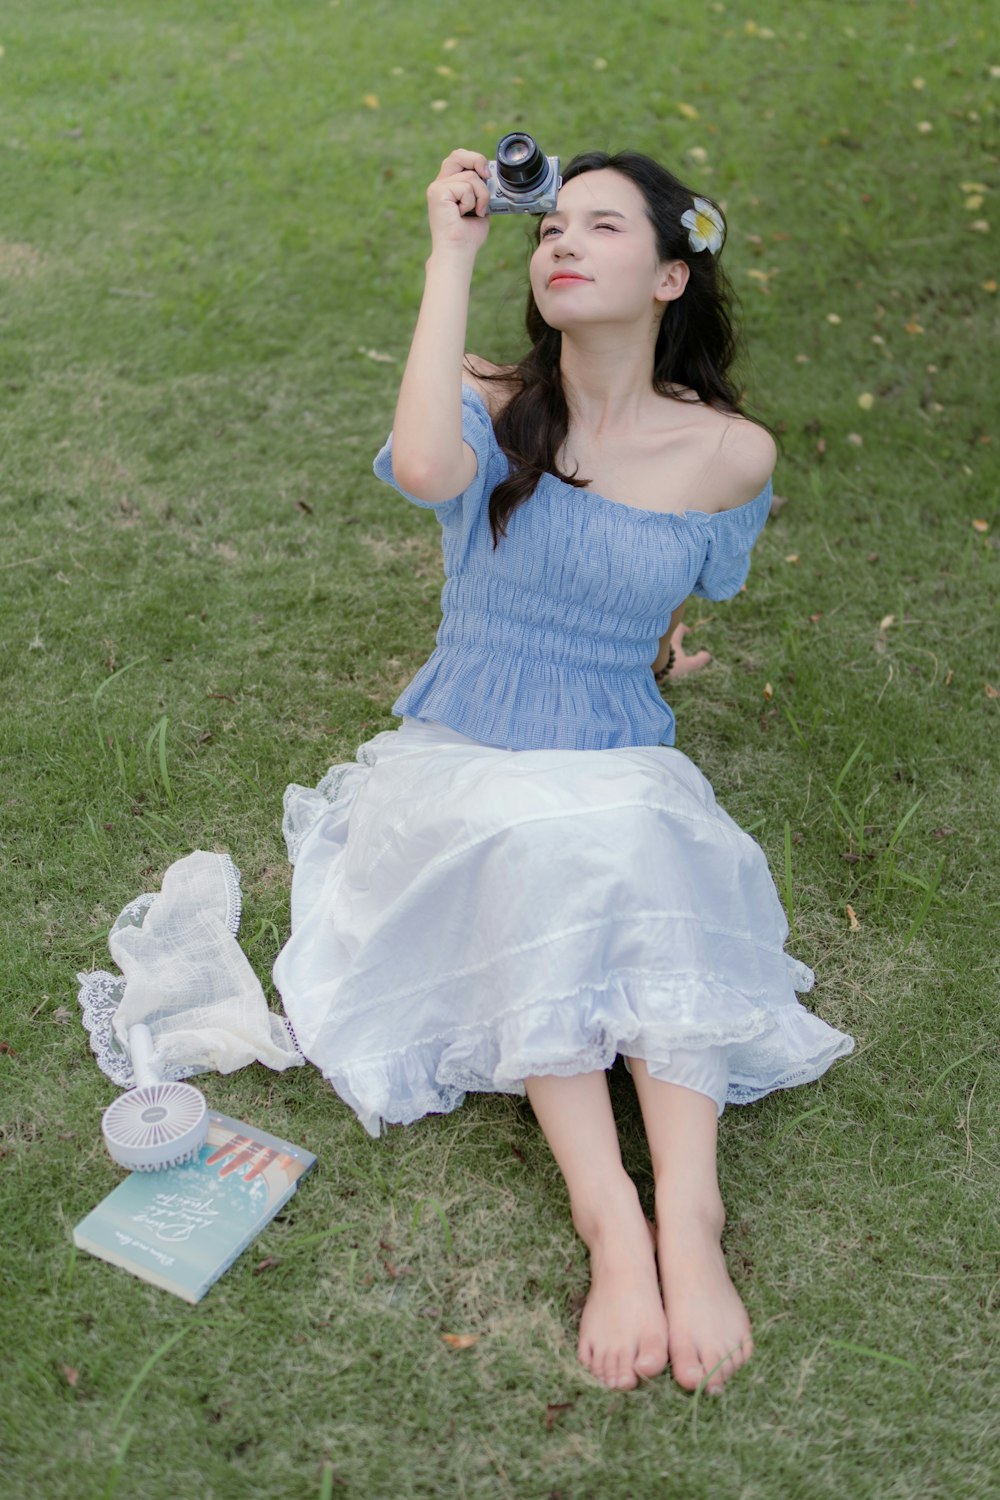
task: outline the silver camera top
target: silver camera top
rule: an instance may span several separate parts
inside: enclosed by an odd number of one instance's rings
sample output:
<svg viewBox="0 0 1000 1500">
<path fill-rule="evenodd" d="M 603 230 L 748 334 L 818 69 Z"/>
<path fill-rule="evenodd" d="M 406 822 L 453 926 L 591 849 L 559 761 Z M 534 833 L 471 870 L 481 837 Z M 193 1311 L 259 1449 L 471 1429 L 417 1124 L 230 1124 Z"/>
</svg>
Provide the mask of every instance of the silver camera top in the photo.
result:
<svg viewBox="0 0 1000 1500">
<path fill-rule="evenodd" d="M 489 212 L 544 214 L 554 211 L 561 181 L 558 158 L 545 156 L 535 140 L 525 132 L 511 132 L 498 142 L 495 159 L 488 163 Z"/>
</svg>

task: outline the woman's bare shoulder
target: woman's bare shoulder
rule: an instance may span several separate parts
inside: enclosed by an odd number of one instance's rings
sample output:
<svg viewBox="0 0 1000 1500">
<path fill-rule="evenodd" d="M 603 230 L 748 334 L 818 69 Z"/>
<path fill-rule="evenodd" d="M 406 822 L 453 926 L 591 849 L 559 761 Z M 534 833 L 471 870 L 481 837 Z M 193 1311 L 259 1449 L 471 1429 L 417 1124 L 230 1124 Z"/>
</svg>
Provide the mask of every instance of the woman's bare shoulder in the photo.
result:
<svg viewBox="0 0 1000 1500">
<path fill-rule="evenodd" d="M 715 410 L 710 419 L 718 440 L 712 467 L 715 471 L 719 510 L 732 509 L 749 502 L 761 493 L 773 473 L 777 456 L 776 444 L 769 430 L 748 418 Z"/>
<path fill-rule="evenodd" d="M 497 365 L 475 354 L 466 353 L 463 369 L 463 383 L 475 390 L 483 400 L 491 416 L 495 418 L 511 398 L 518 386 L 517 367 Z"/>
</svg>

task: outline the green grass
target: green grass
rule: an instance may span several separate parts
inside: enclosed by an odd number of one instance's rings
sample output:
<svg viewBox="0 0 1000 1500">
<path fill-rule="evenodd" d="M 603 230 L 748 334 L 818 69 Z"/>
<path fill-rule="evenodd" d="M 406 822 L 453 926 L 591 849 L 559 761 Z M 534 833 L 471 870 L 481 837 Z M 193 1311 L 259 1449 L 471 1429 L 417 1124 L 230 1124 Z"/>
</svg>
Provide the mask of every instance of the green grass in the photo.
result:
<svg viewBox="0 0 1000 1500">
<path fill-rule="evenodd" d="M 798 6 L 556 4 L 518 12 L 454 1 L 7 3 L 0 17 L 0 567 L 4 903 L 0 920 L 0 1186 L 2 1201 L 0 1471 L 12 1498 L 410 1497 L 861 1497 L 994 1496 L 997 1407 L 997 895 L 998 481 L 996 414 L 1000 59 L 991 7 L 804 1 Z M 586 1276 L 556 1171 L 525 1105 L 490 1096 L 372 1143 L 313 1071 L 204 1078 L 211 1105 L 309 1144 L 319 1171 L 196 1310 L 72 1250 L 70 1229 L 118 1179 L 99 1141 L 99 1111 L 112 1097 L 77 1019 L 75 971 L 107 964 L 106 931 L 120 907 L 192 847 L 229 848 L 244 874 L 244 948 L 264 981 L 288 925 L 288 871 L 278 820 L 285 781 L 311 782 L 391 721 L 390 703 L 433 644 L 440 574 L 435 523 L 372 480 L 420 290 L 424 184 L 456 141 L 485 149 L 521 123 L 555 151 L 630 144 L 662 156 L 726 203 L 733 229 L 726 256 L 748 326 L 750 399 L 783 435 L 776 489 L 788 500 L 759 543 L 747 592 L 728 605 L 691 607 L 714 666 L 676 691 L 680 743 L 764 846 L 795 920 L 795 950 L 820 976 L 812 1004 L 858 1038 L 858 1052 L 817 1085 L 725 1115 L 720 1156 L 731 1268 L 758 1330 L 758 1354 L 720 1402 L 690 1399 L 664 1379 L 627 1396 L 597 1389 L 575 1366 L 573 1321 Z M 518 349 L 524 226 L 497 224 L 478 269 L 472 344 L 497 359 Z M 627 1079 L 612 1078 L 629 1167 L 648 1195 L 650 1172 Z M 456 1351 L 443 1333 L 479 1336 Z"/>
</svg>

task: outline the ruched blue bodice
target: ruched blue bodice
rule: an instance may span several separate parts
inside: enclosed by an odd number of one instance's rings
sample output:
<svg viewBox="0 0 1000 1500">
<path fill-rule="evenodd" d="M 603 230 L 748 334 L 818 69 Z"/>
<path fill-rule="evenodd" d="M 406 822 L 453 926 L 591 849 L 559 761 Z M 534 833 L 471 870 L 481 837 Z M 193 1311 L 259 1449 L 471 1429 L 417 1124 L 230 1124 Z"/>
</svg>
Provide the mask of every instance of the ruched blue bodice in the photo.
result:
<svg viewBox="0 0 1000 1500">
<path fill-rule="evenodd" d="M 477 475 L 462 495 L 433 506 L 441 525 L 446 578 L 436 649 L 393 706 L 393 714 L 438 722 L 485 744 L 514 749 L 605 749 L 674 743 L 674 715 L 661 696 L 650 667 L 674 609 L 691 593 L 719 600 L 738 593 L 748 573 L 750 551 L 770 512 L 771 484 L 748 504 L 712 515 L 694 509 L 678 515 L 631 507 L 544 475 L 530 500 L 515 511 L 496 551 L 487 518 L 490 493 L 510 470 L 481 397 L 467 386 L 463 392 L 463 435 L 478 457 Z M 405 494 L 392 475 L 391 436 L 375 460 L 375 473 Z"/>
</svg>

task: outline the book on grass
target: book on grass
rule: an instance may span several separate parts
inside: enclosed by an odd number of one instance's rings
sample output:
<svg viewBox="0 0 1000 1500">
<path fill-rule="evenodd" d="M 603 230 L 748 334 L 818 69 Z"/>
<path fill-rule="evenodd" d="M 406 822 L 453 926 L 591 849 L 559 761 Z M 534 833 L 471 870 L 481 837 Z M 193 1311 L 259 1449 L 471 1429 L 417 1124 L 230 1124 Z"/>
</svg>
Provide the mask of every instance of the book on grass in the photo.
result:
<svg viewBox="0 0 1000 1500">
<path fill-rule="evenodd" d="M 75 1245 L 195 1304 L 292 1196 L 300 1180 L 315 1165 L 315 1154 L 228 1116 L 212 1114 L 205 1143 L 195 1161 L 159 1170 L 132 1173 L 73 1229 Z"/>
</svg>

